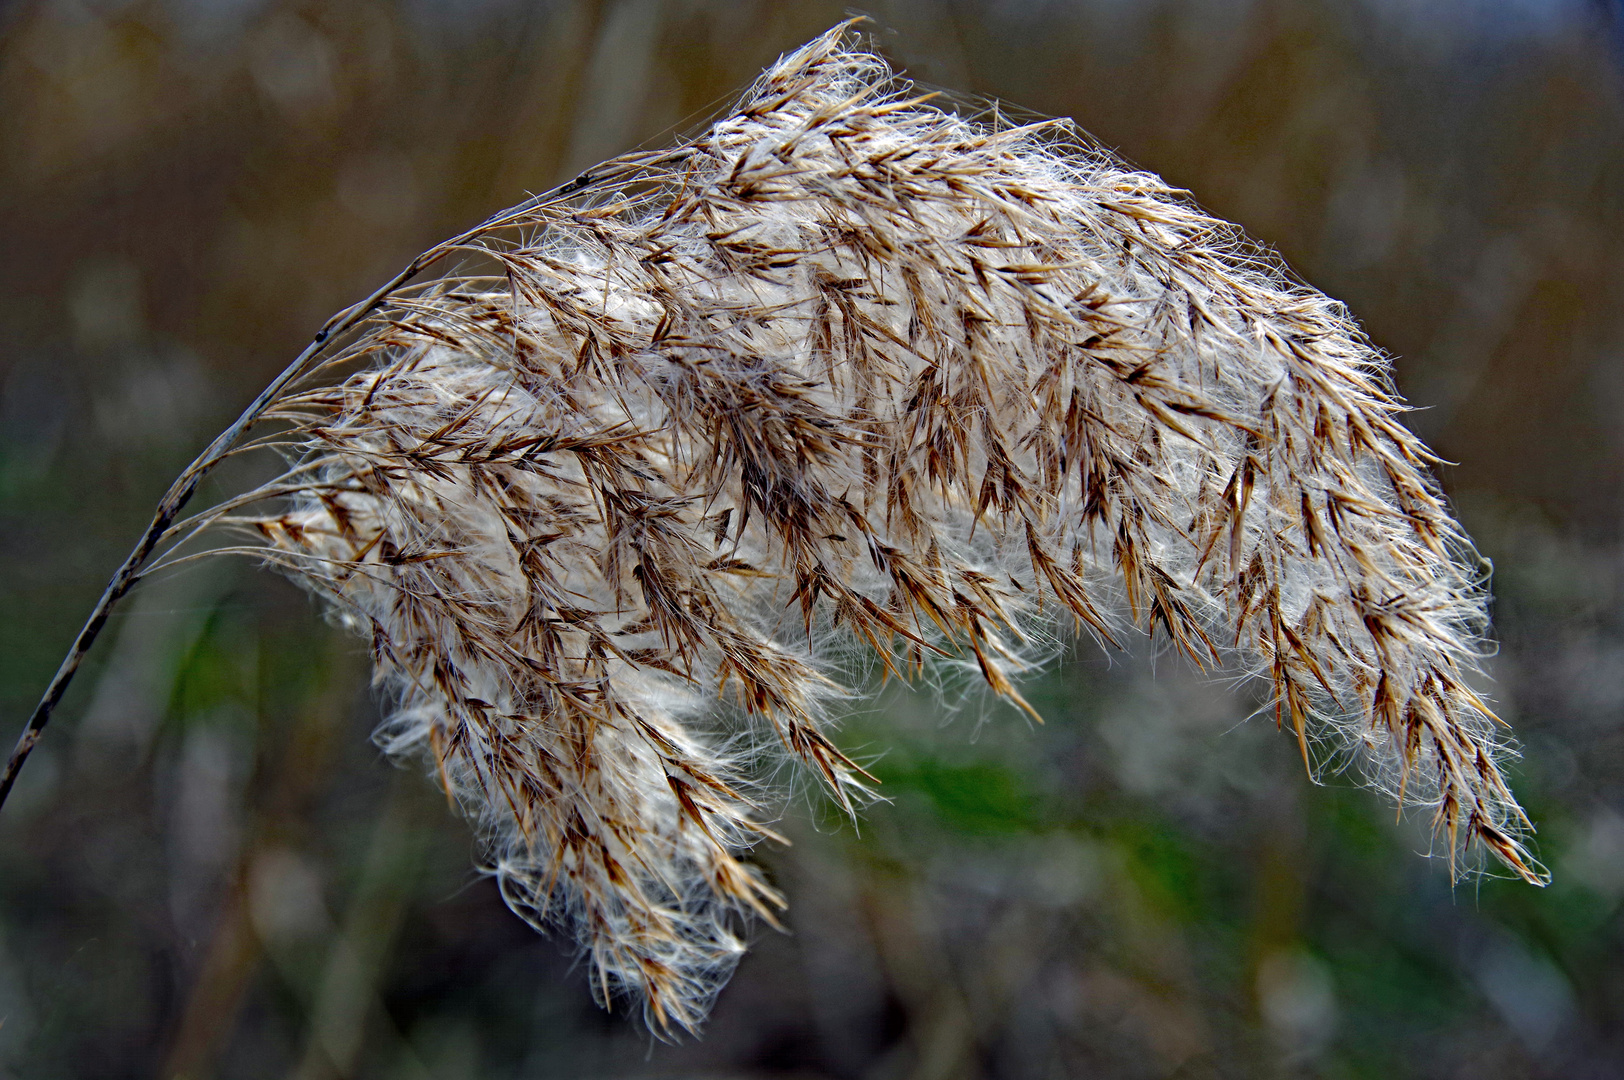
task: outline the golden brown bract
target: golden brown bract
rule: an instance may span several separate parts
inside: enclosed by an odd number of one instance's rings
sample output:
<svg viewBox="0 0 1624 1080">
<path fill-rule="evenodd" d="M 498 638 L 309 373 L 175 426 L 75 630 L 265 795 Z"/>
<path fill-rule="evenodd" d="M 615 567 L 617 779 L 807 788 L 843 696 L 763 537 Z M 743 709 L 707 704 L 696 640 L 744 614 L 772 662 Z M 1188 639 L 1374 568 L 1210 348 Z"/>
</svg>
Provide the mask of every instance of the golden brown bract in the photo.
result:
<svg viewBox="0 0 1624 1080">
<path fill-rule="evenodd" d="M 827 738 L 826 706 L 843 693 L 836 631 L 872 647 L 890 672 L 911 676 L 937 655 L 969 655 L 994 691 L 1025 707 L 1012 678 L 1042 656 L 1045 628 L 1061 617 L 1108 642 L 1135 626 L 1162 633 L 1197 664 L 1229 664 L 1267 678 L 1307 761 L 1347 755 L 1402 800 L 1432 806 L 1452 860 L 1476 840 L 1529 881 L 1541 874 L 1515 838 L 1527 823 L 1501 777 L 1496 721 L 1466 682 L 1486 619 L 1471 550 L 1426 471 L 1430 454 L 1400 424 L 1384 363 L 1334 301 L 1291 282 L 1278 265 L 1158 180 L 1080 142 L 1064 121 L 1012 128 L 969 121 L 919 98 L 838 28 L 768 70 L 734 113 L 674 151 L 618 159 L 583 179 L 571 203 L 545 202 L 471 245 L 500 272 L 399 292 L 332 364 L 366 361 L 347 381 L 289 392 L 268 417 L 293 424 L 291 472 L 251 498 L 282 500 L 269 516 L 216 518 L 257 530 L 266 556 L 330 598 L 342 620 L 373 640 L 378 678 L 394 704 L 379 740 L 392 753 L 427 752 L 448 792 L 482 826 L 505 897 L 531 921 L 569 926 L 591 956 L 598 993 L 636 992 L 655 1028 L 696 1027 L 740 954 L 739 914 L 772 915 L 784 902 L 739 855 L 766 834 L 756 758 L 773 743 L 810 767 L 848 808 L 869 778 Z"/>
</svg>

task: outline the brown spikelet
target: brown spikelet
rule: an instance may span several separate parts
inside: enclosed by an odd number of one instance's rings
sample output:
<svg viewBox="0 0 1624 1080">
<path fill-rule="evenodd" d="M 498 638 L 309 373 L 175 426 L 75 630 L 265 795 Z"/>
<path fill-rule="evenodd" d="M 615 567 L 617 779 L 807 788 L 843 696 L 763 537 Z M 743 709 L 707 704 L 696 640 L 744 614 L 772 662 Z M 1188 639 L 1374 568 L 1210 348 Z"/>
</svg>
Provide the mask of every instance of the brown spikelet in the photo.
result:
<svg viewBox="0 0 1624 1080">
<path fill-rule="evenodd" d="M 1333 300 L 1291 282 L 1276 263 L 1162 183 L 1085 144 L 1065 121 L 1010 128 L 968 121 L 916 95 L 839 27 L 770 68 L 729 116 L 677 149 L 610 161 L 556 197 L 525 204 L 457 245 L 493 270 L 397 290 L 304 382 L 280 394 L 266 414 L 300 450 L 283 478 L 198 521 L 253 529 L 262 555 L 329 598 L 341 619 L 374 642 L 378 680 L 393 704 L 378 740 L 390 753 L 424 753 L 449 794 L 481 825 L 506 899 L 529 920 L 569 927 L 591 957 L 598 993 L 635 992 L 655 1028 L 696 1027 L 740 954 L 736 915 L 772 917 L 784 901 L 740 855 L 765 834 L 752 757 L 775 746 L 806 765 L 848 807 L 870 780 L 826 735 L 828 704 L 844 693 L 824 648 L 837 630 L 879 651 L 889 673 L 914 674 L 935 654 L 970 655 L 991 688 L 1028 710 L 1013 681 L 1038 656 L 1028 632 L 1060 619 L 1114 644 L 1133 623 L 1160 634 L 1197 664 L 1230 664 L 1266 678 L 1311 771 L 1317 746 L 1353 757 L 1376 785 L 1432 810 L 1452 860 L 1475 842 L 1530 882 L 1543 874 L 1516 838 L 1528 825 L 1502 779 L 1496 720 L 1466 683 L 1486 621 L 1472 551 L 1426 471 L 1431 455 L 1402 425 L 1383 361 Z"/>
</svg>

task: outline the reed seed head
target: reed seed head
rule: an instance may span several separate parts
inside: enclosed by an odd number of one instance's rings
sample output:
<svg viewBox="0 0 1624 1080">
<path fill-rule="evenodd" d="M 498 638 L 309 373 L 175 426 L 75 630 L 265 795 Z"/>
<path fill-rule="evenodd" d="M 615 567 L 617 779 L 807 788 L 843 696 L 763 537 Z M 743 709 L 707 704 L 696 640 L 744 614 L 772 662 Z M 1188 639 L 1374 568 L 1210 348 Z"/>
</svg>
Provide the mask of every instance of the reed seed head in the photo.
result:
<svg viewBox="0 0 1624 1080">
<path fill-rule="evenodd" d="M 830 703 L 845 695 L 840 640 L 870 649 L 891 674 L 914 675 L 942 655 L 971 658 L 992 690 L 1025 708 L 1015 683 L 1058 620 L 1109 644 L 1142 627 L 1201 664 L 1265 678 L 1306 763 L 1342 755 L 1402 803 L 1428 806 L 1452 860 L 1476 843 L 1531 882 L 1543 874 L 1517 840 L 1528 824 L 1502 777 L 1499 723 L 1469 685 L 1486 619 L 1479 563 L 1427 471 L 1433 457 L 1403 426 L 1385 363 L 1337 303 L 1292 281 L 1277 262 L 1154 176 L 1131 170 L 1060 120 L 1019 127 L 955 114 L 916 94 L 841 26 L 773 65 L 727 117 L 671 151 L 620 158 L 592 172 L 575 194 L 517 210 L 467 248 L 493 270 L 398 291 L 359 335 L 269 413 L 297 449 L 287 475 L 210 520 L 252 530 L 258 552 L 328 598 L 339 619 L 370 639 L 390 713 L 377 738 L 391 754 L 420 754 L 484 835 L 505 898 L 532 923 L 569 928 L 589 956 L 598 995 L 631 992 L 656 1030 L 697 1027 L 741 953 L 741 915 L 773 920 L 784 901 L 741 856 L 769 830 L 760 758 L 772 747 L 805 765 L 849 809 L 870 780 L 828 737 Z"/>
</svg>

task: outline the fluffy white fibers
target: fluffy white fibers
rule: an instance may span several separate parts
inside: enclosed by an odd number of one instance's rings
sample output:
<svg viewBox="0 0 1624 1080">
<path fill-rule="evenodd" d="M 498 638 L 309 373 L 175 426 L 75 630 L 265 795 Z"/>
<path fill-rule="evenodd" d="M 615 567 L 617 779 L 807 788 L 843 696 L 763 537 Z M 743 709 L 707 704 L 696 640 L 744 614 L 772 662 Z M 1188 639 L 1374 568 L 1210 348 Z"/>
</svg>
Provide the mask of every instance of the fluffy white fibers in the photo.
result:
<svg viewBox="0 0 1624 1080">
<path fill-rule="evenodd" d="M 783 903 L 741 855 L 764 834 L 757 756 L 775 744 L 848 800 L 866 779 L 825 735 L 827 704 L 849 691 L 827 646 L 835 629 L 907 675 L 942 653 L 971 657 L 994 691 L 1024 705 L 1012 681 L 1056 617 L 1108 641 L 1135 625 L 1165 637 L 1194 661 L 1257 674 L 1272 685 L 1282 726 L 1357 761 L 1374 784 L 1434 811 L 1452 856 L 1477 842 L 1530 881 L 1540 874 L 1515 837 L 1526 823 L 1499 770 L 1496 719 L 1466 684 L 1486 618 L 1471 550 L 1428 475 L 1429 453 L 1402 425 L 1384 364 L 1336 302 L 1290 281 L 1278 264 L 1160 181 L 1082 143 L 1064 121 L 1014 128 L 970 120 L 917 97 L 840 27 L 771 67 L 727 118 L 672 151 L 617 160 L 469 246 L 497 271 L 398 292 L 338 358 L 356 373 L 287 395 L 271 417 L 292 423 L 303 454 L 266 496 L 282 507 L 252 520 L 268 557 L 329 597 L 345 622 L 370 637 L 392 710 L 379 738 L 391 753 L 421 753 L 484 834 L 506 898 L 527 919 L 569 928 L 590 956 L 598 993 L 632 992 L 656 1028 L 696 1027 L 741 953 L 739 918 Z"/>
</svg>

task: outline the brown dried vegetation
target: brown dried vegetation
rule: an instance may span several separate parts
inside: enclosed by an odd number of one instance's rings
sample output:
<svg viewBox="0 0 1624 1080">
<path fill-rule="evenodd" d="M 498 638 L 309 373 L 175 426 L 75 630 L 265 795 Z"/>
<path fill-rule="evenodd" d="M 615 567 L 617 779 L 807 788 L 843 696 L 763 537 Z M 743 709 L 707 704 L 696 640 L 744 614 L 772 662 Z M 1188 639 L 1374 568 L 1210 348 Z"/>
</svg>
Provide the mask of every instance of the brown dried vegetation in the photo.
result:
<svg viewBox="0 0 1624 1080">
<path fill-rule="evenodd" d="M 1153 176 L 1129 170 L 1060 121 L 1022 127 L 960 117 L 918 97 L 838 28 L 768 70 L 733 113 L 676 150 L 625 157 L 463 239 L 462 250 L 495 270 L 396 290 L 360 331 L 262 415 L 293 464 L 278 481 L 178 526 L 250 529 L 258 553 L 330 599 L 339 619 L 372 639 L 378 680 L 394 703 L 379 740 L 390 753 L 426 753 L 448 793 L 483 827 L 504 895 L 529 920 L 569 926 L 591 957 L 597 992 L 639 994 L 655 1028 L 695 1027 L 740 954 L 738 915 L 772 917 L 784 901 L 740 855 L 768 831 L 761 759 L 773 744 L 809 767 L 848 809 L 870 780 L 827 736 L 826 713 L 858 641 L 901 677 L 965 654 L 994 691 L 1027 709 L 1012 679 L 1039 657 L 1057 619 L 1113 644 L 1137 626 L 1162 634 L 1197 665 L 1223 665 L 1265 677 L 1306 761 L 1356 761 L 1376 785 L 1431 808 L 1452 863 L 1476 841 L 1530 882 L 1543 875 L 1516 839 L 1528 824 L 1502 779 L 1496 720 L 1467 683 L 1485 620 L 1475 557 L 1427 473 L 1431 455 L 1402 425 L 1383 361 L 1333 300 L 1291 282 L 1277 263 Z"/>
</svg>

